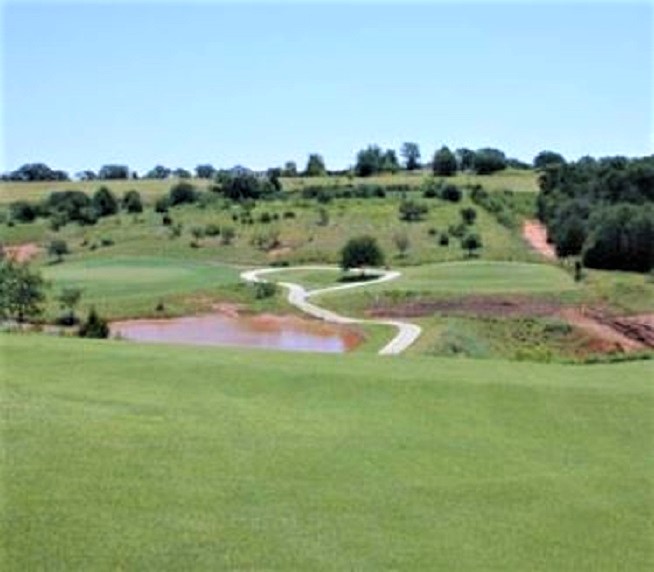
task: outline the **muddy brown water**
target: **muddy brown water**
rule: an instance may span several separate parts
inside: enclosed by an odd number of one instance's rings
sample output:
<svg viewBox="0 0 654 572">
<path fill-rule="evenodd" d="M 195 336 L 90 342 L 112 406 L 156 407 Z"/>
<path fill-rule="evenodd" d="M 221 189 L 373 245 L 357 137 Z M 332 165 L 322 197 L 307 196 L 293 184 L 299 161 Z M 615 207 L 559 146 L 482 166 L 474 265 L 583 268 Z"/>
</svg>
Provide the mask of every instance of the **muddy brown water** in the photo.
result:
<svg viewBox="0 0 654 572">
<path fill-rule="evenodd" d="M 203 315 L 168 319 L 122 321 L 111 323 L 111 334 L 130 340 L 144 342 L 218 346 L 235 346 L 264 348 L 291 351 L 309 351 L 331 353 L 344 353 L 359 345 L 363 339 L 361 335 L 353 329 L 290 316 L 261 315 L 257 316 L 231 316 L 220 314 Z"/>
</svg>

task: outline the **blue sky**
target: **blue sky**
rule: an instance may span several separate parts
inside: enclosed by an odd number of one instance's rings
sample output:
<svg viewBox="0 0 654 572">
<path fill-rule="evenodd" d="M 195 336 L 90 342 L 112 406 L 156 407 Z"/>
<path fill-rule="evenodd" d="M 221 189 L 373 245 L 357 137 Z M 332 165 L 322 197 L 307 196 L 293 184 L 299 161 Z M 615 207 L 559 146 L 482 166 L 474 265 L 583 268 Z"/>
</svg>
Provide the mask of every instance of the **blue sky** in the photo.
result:
<svg viewBox="0 0 654 572">
<path fill-rule="evenodd" d="M 652 5 L 647 3 L 476 3 L 420 2 L 413 4 L 383 2 L 305 3 L 132 2 L 60 4 L 52 1 L 38 3 L 4 2 L 2 18 L 2 172 L 36 160 L 72 172 L 117 161 L 142 172 L 157 164 L 190 168 L 205 161 L 224 168 L 238 163 L 259 169 L 293 160 L 302 168 L 310 151 L 322 153 L 329 169 L 351 165 L 357 150 L 371 143 L 398 149 L 403 141 L 419 142 L 424 160 L 443 144 L 455 147 L 495 146 L 527 161 L 544 148 L 558 150 L 571 159 L 584 155 L 645 155 L 653 152 Z"/>
</svg>

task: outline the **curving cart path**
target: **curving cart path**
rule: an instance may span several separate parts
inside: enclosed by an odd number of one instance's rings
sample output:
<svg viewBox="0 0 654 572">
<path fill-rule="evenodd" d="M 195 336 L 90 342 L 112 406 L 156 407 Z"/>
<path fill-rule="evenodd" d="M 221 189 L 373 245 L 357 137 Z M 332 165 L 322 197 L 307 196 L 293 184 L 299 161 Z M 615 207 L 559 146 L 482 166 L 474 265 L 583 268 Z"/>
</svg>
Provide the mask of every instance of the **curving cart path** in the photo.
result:
<svg viewBox="0 0 654 572">
<path fill-rule="evenodd" d="M 380 277 L 370 281 L 351 283 L 308 291 L 298 284 L 289 282 L 276 282 L 280 285 L 288 289 L 288 301 L 299 309 L 312 316 L 330 322 L 340 324 L 366 324 L 389 325 L 397 328 L 398 332 L 394 338 L 379 351 L 379 355 L 396 355 L 401 353 L 417 340 L 422 331 L 422 327 L 410 323 L 392 320 L 364 320 L 343 316 L 329 310 L 320 307 L 308 301 L 309 297 L 325 293 L 356 288 L 388 281 L 398 278 L 401 274 L 396 271 L 384 271 Z M 335 267 L 327 266 L 299 266 L 283 268 L 275 267 L 251 270 L 242 273 L 241 278 L 248 282 L 266 282 L 265 275 L 288 270 L 335 270 Z"/>
</svg>

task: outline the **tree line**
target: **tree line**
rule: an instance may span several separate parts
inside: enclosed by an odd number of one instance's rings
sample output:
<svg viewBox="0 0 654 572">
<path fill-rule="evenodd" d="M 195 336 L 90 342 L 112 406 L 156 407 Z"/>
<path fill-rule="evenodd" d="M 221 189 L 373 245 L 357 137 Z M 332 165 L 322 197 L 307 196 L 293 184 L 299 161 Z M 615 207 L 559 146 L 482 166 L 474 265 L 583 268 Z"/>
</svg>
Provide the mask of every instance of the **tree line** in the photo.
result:
<svg viewBox="0 0 654 572">
<path fill-rule="evenodd" d="M 561 157 L 557 153 L 546 151 L 538 155 L 531 164 L 507 157 L 502 150 L 491 148 L 484 148 L 476 150 L 461 148 L 452 151 L 446 146 L 439 147 L 428 162 L 422 162 L 420 147 L 416 142 L 406 142 L 401 145 L 399 153 L 393 149 L 382 149 L 377 145 L 370 145 L 356 154 L 354 166 L 343 170 L 328 170 L 322 155 L 318 153 L 309 154 L 304 169 L 300 169 L 295 161 L 288 161 L 281 167 L 273 167 L 260 174 L 240 166 L 229 169 L 218 169 L 209 163 L 198 164 L 193 171 L 181 167 L 173 168 L 158 164 L 141 175 L 124 164 L 106 164 L 96 171 L 88 169 L 77 172 L 73 178 L 67 171 L 54 169 L 43 163 L 27 163 L 15 170 L 0 175 L 0 180 L 18 182 L 55 181 L 69 181 L 74 178 L 83 181 L 108 180 L 189 178 L 212 179 L 222 174 L 246 174 L 269 175 L 274 172 L 280 177 L 341 175 L 350 174 L 362 177 L 386 173 L 409 172 L 430 167 L 435 175 L 448 176 L 460 171 L 488 174 L 507 168 L 527 169 L 533 167 L 538 168 L 542 166 L 537 160 L 542 154 Z"/>
<path fill-rule="evenodd" d="M 591 268 L 647 272 L 654 268 L 654 156 L 640 158 L 610 157 L 599 159 L 585 157 L 575 162 L 551 162 L 542 167 L 539 179 L 540 191 L 537 200 L 537 213 L 540 220 L 547 226 L 548 236 L 560 257 L 579 256 L 584 265 Z"/>
</svg>

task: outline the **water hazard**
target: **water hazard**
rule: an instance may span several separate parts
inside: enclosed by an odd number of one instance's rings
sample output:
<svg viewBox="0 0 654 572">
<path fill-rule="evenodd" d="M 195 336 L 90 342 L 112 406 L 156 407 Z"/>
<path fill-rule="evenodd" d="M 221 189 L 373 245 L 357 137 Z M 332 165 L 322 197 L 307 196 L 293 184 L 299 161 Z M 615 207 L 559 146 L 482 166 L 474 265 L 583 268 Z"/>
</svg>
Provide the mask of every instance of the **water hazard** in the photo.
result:
<svg viewBox="0 0 654 572">
<path fill-rule="evenodd" d="M 111 323 L 111 334 L 135 341 L 198 345 L 237 346 L 276 349 L 290 351 L 309 351 L 331 353 L 344 353 L 356 347 L 362 340 L 362 336 L 350 328 L 289 316 L 260 315 L 256 316 L 229 316 L 221 314 L 204 315 L 169 319 L 143 320 L 133 320 Z"/>
</svg>

